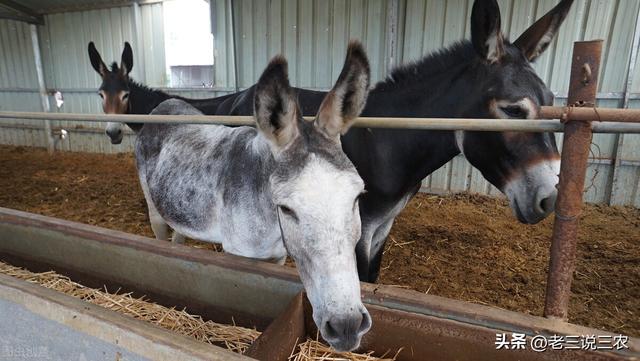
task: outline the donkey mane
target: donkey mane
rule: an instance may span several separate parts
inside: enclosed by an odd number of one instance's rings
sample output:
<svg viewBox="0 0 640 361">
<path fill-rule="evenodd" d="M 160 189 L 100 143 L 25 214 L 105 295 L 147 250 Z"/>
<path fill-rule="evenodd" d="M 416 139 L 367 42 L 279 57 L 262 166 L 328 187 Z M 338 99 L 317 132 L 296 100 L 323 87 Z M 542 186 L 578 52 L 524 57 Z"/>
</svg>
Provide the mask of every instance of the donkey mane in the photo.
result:
<svg viewBox="0 0 640 361">
<path fill-rule="evenodd" d="M 469 40 L 462 40 L 454 43 L 448 47 L 436 50 L 424 56 L 420 59 L 403 64 L 394 68 L 385 79 L 379 82 L 375 85 L 374 90 L 392 90 L 405 87 L 417 83 L 422 83 L 427 80 L 432 80 L 436 75 L 448 73 L 453 65 L 467 63 L 476 58 L 477 56 L 472 44 Z"/>
<path fill-rule="evenodd" d="M 161 96 L 163 98 L 181 98 L 181 97 L 169 95 L 169 94 L 163 91 L 155 89 L 143 84 L 136 81 L 128 75 L 127 77 L 127 82 L 130 87 L 135 89 L 136 91 L 143 92 L 147 94 L 152 94 L 157 96 Z M 111 71 L 116 73 L 119 72 L 119 68 L 118 63 L 114 62 L 110 65 Z"/>
<path fill-rule="evenodd" d="M 154 96 L 159 96 L 164 99 L 173 98 L 183 99 L 183 97 L 178 96 L 169 94 L 161 90 L 158 90 L 138 82 L 129 77 L 128 79 L 128 83 L 131 88 L 144 93 L 151 94 L 156 95 Z"/>
</svg>

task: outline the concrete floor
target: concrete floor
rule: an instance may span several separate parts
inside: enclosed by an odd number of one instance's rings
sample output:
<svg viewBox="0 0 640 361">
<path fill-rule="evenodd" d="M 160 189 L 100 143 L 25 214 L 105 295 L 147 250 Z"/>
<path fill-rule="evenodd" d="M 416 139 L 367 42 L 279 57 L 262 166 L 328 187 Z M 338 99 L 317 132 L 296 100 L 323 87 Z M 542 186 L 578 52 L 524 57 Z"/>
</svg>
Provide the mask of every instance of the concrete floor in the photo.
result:
<svg viewBox="0 0 640 361">
<path fill-rule="evenodd" d="M 112 344 L 87 334 L 78 331 L 68 326 L 48 319 L 30 311 L 24 306 L 0 299 L 0 360 L 73 360 L 110 361 L 119 360 L 126 361 L 149 360 L 144 357 L 131 352 L 117 345 Z"/>
<path fill-rule="evenodd" d="M 238 361 L 251 359 L 218 347 L 200 342 L 188 337 L 174 333 L 143 321 L 137 320 L 43 287 L 0 274 L 0 361 L 9 360 L 114 361 L 155 360 L 161 361 L 190 360 L 211 360 Z"/>
</svg>

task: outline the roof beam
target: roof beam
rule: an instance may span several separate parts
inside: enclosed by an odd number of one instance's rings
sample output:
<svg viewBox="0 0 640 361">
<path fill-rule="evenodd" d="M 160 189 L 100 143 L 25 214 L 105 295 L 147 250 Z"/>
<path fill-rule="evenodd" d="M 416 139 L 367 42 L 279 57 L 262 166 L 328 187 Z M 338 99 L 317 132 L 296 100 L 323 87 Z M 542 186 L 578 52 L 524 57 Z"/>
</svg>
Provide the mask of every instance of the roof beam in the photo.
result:
<svg viewBox="0 0 640 361">
<path fill-rule="evenodd" d="M 1 12 L 0 10 L 0 19 L 5 19 L 12 20 L 29 23 L 30 24 L 34 24 L 39 25 L 38 21 L 35 19 L 31 17 L 25 15 L 21 13 L 13 12 Z"/>
<path fill-rule="evenodd" d="M 0 18 L 10 19 L 15 20 L 24 21 L 33 24 L 44 25 L 44 17 L 32 9 L 16 2 L 12 0 L 0 0 L 0 5 L 13 11 L 17 12 L 17 14 L 4 13 L 0 13 Z"/>
<path fill-rule="evenodd" d="M 45 11 L 46 14 L 52 14 L 68 12 L 84 11 L 89 10 L 107 9 L 119 7 L 125 7 L 133 5 L 134 3 L 140 5 L 149 5 L 157 3 L 161 3 L 166 0 L 115 0 L 112 2 L 100 2 L 76 5 L 71 5 L 52 8 Z"/>
</svg>

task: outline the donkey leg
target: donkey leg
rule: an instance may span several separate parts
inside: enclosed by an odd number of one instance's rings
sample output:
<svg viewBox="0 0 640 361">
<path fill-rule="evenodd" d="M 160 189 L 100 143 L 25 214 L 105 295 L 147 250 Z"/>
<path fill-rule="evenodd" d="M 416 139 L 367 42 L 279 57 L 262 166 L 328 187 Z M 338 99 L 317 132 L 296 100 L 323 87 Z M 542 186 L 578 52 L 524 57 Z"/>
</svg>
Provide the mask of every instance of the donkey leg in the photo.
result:
<svg viewBox="0 0 640 361">
<path fill-rule="evenodd" d="M 184 244 L 186 237 L 183 235 L 174 230 L 173 233 L 172 242 L 175 243 L 180 244 Z"/>
<path fill-rule="evenodd" d="M 167 224 L 162 217 L 158 212 L 155 207 L 152 203 L 148 203 L 149 213 L 149 217 L 152 229 L 156 239 L 164 241 L 169 241 L 169 228 Z"/>
<path fill-rule="evenodd" d="M 355 249 L 356 255 L 357 268 L 360 281 L 364 282 L 368 282 L 369 276 L 368 274 L 369 270 L 370 255 L 371 245 L 372 238 L 377 228 L 377 225 L 371 222 L 365 222 L 363 219 L 362 224 L 362 230 L 361 237 L 357 244 Z"/>
<path fill-rule="evenodd" d="M 382 257 L 387 237 L 396 217 L 392 217 L 379 226 L 374 235 L 371 242 L 371 247 L 369 263 L 368 278 L 368 282 L 375 283 L 379 275 Z"/>
<path fill-rule="evenodd" d="M 139 170 L 140 184 L 147 204 L 149 217 L 152 230 L 156 238 L 156 239 L 166 241 L 169 239 L 169 230 L 167 224 L 159 213 L 152 200 L 149 191 L 145 176 L 144 175 L 144 171 Z"/>
</svg>

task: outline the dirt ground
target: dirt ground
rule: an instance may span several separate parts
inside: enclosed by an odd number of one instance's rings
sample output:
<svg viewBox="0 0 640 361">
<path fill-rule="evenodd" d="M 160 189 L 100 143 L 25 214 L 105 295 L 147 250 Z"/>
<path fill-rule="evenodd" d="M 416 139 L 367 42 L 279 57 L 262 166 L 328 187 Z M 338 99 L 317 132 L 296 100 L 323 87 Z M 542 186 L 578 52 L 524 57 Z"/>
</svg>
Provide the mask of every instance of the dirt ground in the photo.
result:
<svg viewBox="0 0 640 361">
<path fill-rule="evenodd" d="M 396 285 L 427 293 L 538 315 L 542 315 L 552 221 L 552 217 L 535 226 L 520 225 L 512 216 L 505 200 L 466 194 L 444 197 L 420 194 L 411 201 L 394 225 L 384 255 L 380 283 Z M 148 221 L 145 202 L 136 177 L 134 161 L 130 154 L 108 155 L 73 153 L 60 153 L 50 156 L 42 149 L 0 146 L 0 206 L 42 214 L 153 237 Z M 640 209 L 588 205 L 582 217 L 577 266 L 570 309 L 570 322 L 633 336 L 640 336 Z M 196 247 L 211 248 L 200 243 L 189 242 Z"/>
</svg>

